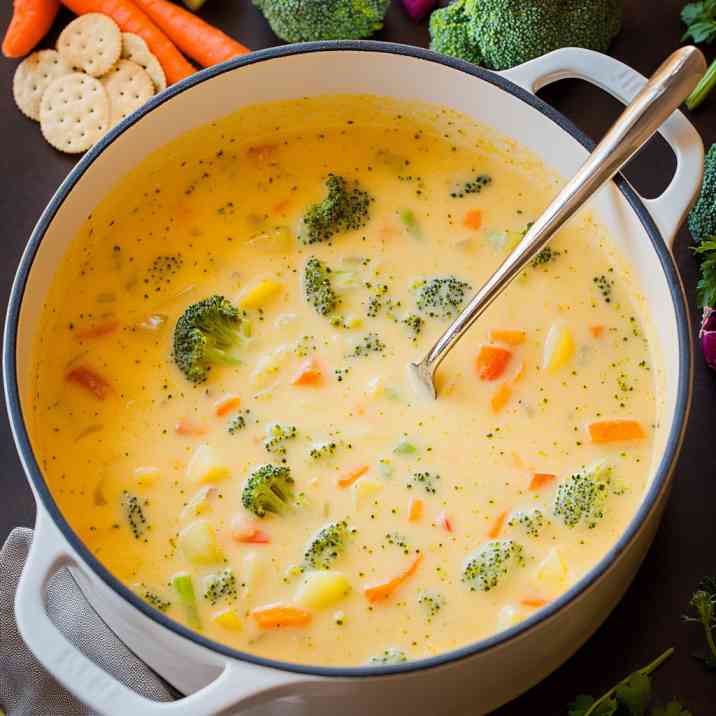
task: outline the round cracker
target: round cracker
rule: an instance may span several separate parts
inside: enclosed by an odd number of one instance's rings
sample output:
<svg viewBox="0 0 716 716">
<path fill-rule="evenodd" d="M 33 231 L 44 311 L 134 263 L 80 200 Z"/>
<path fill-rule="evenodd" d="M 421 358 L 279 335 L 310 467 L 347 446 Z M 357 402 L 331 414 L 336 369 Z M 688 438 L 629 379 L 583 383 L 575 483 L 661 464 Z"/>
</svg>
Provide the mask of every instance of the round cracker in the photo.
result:
<svg viewBox="0 0 716 716">
<path fill-rule="evenodd" d="M 17 66 L 13 80 L 13 96 L 18 107 L 28 118 L 38 121 L 41 98 L 47 87 L 56 79 L 73 72 L 72 68 L 56 50 L 42 50 L 32 53 Z"/>
<path fill-rule="evenodd" d="M 167 86 L 165 73 L 161 65 L 156 57 L 149 49 L 143 38 L 135 34 L 122 32 L 122 58 L 127 59 L 136 63 L 145 69 L 151 78 L 157 92 L 164 90 Z"/>
<path fill-rule="evenodd" d="M 112 69 L 100 80 L 108 96 L 110 104 L 110 126 L 112 126 L 142 106 L 154 93 L 154 86 L 148 73 L 137 63 L 121 58 Z"/>
<path fill-rule="evenodd" d="M 120 58 L 122 43 L 120 30 L 116 23 L 108 16 L 98 13 L 88 13 L 77 18 L 67 25 L 60 35 L 57 42 L 57 48 L 61 55 L 74 67 L 82 70 L 95 77 L 99 77 L 107 72 Z"/>
<path fill-rule="evenodd" d="M 78 153 L 89 149 L 109 128 L 110 105 L 106 92 L 100 81 L 83 73 L 73 73 L 59 78 L 50 84 L 43 94 L 40 107 L 40 123 L 43 136 L 52 146 L 66 153 Z"/>
</svg>

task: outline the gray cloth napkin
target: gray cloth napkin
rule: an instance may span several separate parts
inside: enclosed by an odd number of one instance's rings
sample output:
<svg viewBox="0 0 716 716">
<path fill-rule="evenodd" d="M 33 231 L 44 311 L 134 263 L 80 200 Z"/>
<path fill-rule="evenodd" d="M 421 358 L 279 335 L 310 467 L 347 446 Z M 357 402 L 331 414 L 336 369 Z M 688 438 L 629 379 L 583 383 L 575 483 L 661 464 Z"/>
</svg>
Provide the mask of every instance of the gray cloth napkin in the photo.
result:
<svg viewBox="0 0 716 716">
<path fill-rule="evenodd" d="M 19 635 L 14 616 L 14 599 L 18 581 L 32 541 L 32 530 L 25 528 L 15 528 L 0 551 L 0 706 L 8 716 L 86 716 L 92 712 L 72 696 L 37 662 Z M 168 701 L 174 699 L 171 690 L 163 681 L 125 647 L 91 608 L 67 570 L 63 569 L 51 578 L 48 588 L 48 614 L 64 635 L 99 666 L 129 687 L 141 694 L 158 701 Z"/>
</svg>

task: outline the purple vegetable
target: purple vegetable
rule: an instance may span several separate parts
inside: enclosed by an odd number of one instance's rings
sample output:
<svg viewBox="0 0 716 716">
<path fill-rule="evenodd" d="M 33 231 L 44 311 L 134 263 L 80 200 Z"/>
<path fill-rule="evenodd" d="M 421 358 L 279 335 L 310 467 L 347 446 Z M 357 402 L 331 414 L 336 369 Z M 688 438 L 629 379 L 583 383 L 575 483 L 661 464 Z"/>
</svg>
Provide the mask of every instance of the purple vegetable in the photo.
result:
<svg viewBox="0 0 716 716">
<path fill-rule="evenodd" d="M 705 307 L 699 334 L 703 354 L 707 363 L 712 369 L 716 370 L 716 310 L 710 307 Z"/>
<path fill-rule="evenodd" d="M 408 14 L 413 20 L 418 21 L 424 17 L 437 6 L 437 0 L 402 0 L 405 9 Z"/>
</svg>

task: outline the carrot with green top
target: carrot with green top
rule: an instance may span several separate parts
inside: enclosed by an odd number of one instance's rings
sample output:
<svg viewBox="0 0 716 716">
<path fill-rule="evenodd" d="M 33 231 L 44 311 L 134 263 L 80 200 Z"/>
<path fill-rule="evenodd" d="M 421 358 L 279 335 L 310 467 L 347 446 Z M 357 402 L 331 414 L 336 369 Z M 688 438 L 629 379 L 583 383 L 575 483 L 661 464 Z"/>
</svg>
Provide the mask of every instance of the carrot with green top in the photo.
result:
<svg viewBox="0 0 716 716">
<path fill-rule="evenodd" d="M 19 58 L 24 56 L 34 49 L 50 29 L 59 10 L 60 0 L 14 0 L 12 18 L 2 43 L 2 53 L 9 58 Z"/>
<path fill-rule="evenodd" d="M 276 604 L 256 608 L 251 611 L 251 615 L 255 620 L 259 627 L 263 629 L 274 629 L 284 627 L 298 627 L 305 626 L 311 621 L 312 615 L 308 610 L 288 605 Z"/>
<path fill-rule="evenodd" d="M 248 54 L 251 50 L 190 12 L 167 0 L 133 0 L 137 5 L 162 29 L 181 51 L 204 67 L 209 67 L 238 56 Z"/>
<path fill-rule="evenodd" d="M 348 487 L 358 480 L 362 476 L 367 473 L 369 469 L 369 465 L 362 465 L 349 472 L 338 480 L 338 485 L 343 488 Z"/>
<path fill-rule="evenodd" d="M 588 425 L 588 431 L 592 442 L 598 444 L 604 444 L 637 440 L 642 439 L 646 436 L 646 432 L 639 421 L 628 419 L 617 419 L 613 420 L 606 420 L 593 422 Z"/>
<path fill-rule="evenodd" d="M 495 539 L 501 534 L 508 512 L 504 511 L 498 515 L 489 531 L 488 530 L 487 536 L 491 539 Z"/>
<path fill-rule="evenodd" d="M 418 554 L 406 569 L 397 576 L 367 588 L 363 592 L 370 603 L 374 603 L 388 598 L 411 576 L 415 573 L 422 560 L 422 554 Z"/>
<path fill-rule="evenodd" d="M 172 42 L 142 10 L 131 0 L 62 0 L 63 4 L 75 14 L 80 15 L 91 13 L 101 13 L 109 16 L 115 21 L 122 31 L 137 34 L 143 38 L 160 63 L 170 84 L 185 78 L 194 73 L 195 69 L 183 56 Z"/>
<path fill-rule="evenodd" d="M 481 380 L 488 381 L 492 381 L 497 379 L 502 376 L 512 356 L 512 352 L 506 349 L 497 346 L 489 345 L 483 345 L 480 350 L 476 359 L 476 369 Z"/>
</svg>

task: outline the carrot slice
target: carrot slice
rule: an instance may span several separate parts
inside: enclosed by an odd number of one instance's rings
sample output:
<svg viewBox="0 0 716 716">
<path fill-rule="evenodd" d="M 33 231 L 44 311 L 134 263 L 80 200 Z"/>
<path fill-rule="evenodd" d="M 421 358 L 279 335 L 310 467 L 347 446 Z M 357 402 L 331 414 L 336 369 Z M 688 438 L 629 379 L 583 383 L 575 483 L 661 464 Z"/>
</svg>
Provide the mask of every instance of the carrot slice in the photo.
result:
<svg viewBox="0 0 716 716">
<path fill-rule="evenodd" d="M 643 439 L 646 435 L 641 423 L 635 420 L 623 419 L 618 419 L 614 420 L 607 420 L 590 423 L 588 427 L 590 438 L 593 443 L 602 444 Z"/>
<path fill-rule="evenodd" d="M 275 604 L 256 608 L 251 611 L 251 615 L 256 621 L 259 627 L 266 629 L 270 629 L 284 627 L 298 627 L 307 625 L 311 620 L 311 613 L 307 610 L 289 605 Z"/>
<path fill-rule="evenodd" d="M 95 395 L 98 399 L 103 400 L 111 393 L 111 386 L 103 377 L 94 371 L 84 366 L 79 366 L 69 370 L 65 377 L 67 381 L 78 384 Z"/>
<path fill-rule="evenodd" d="M 534 473 L 529 485 L 528 490 L 537 490 L 553 482 L 556 478 L 555 474 L 539 473 Z"/>
<path fill-rule="evenodd" d="M 181 418 L 175 425 L 175 433 L 182 436 L 198 436 L 206 434 L 207 430 L 206 426 L 195 423 L 189 419 L 185 418 Z"/>
<path fill-rule="evenodd" d="M 117 320 L 113 319 L 76 331 L 74 335 L 77 340 L 83 340 L 103 337 L 112 334 L 119 328 L 120 324 Z"/>
<path fill-rule="evenodd" d="M 292 377 L 291 384 L 297 386 L 316 386 L 322 383 L 323 375 L 321 367 L 317 360 L 313 359 L 309 359 L 303 363 L 298 372 Z"/>
<path fill-rule="evenodd" d="M 599 338 L 603 337 L 605 326 L 600 324 L 598 325 L 590 325 L 589 328 L 590 334 L 595 338 Z"/>
<path fill-rule="evenodd" d="M 417 522 L 420 518 L 422 516 L 424 504 L 422 500 L 418 498 L 411 496 L 409 500 L 408 513 L 408 521 L 413 522 Z"/>
<path fill-rule="evenodd" d="M 487 535 L 490 539 L 494 539 L 499 536 L 502 530 L 508 513 L 504 511 L 498 515 L 490 530 L 488 531 Z"/>
<path fill-rule="evenodd" d="M 507 383 L 502 383 L 496 390 L 492 396 L 490 402 L 491 409 L 494 414 L 498 414 L 507 404 L 512 394 L 512 387 Z"/>
<path fill-rule="evenodd" d="M 504 330 L 496 329 L 490 331 L 489 336 L 491 341 L 502 343 L 513 346 L 517 346 L 523 344 L 526 339 L 526 331 L 518 330 Z"/>
<path fill-rule="evenodd" d="M 464 224 L 465 226 L 474 230 L 479 230 L 482 224 L 482 212 L 476 209 L 467 211 L 464 217 Z"/>
<path fill-rule="evenodd" d="M 436 519 L 436 524 L 444 529 L 448 532 L 453 533 L 453 527 L 451 520 L 445 511 L 441 511 L 438 515 Z"/>
<path fill-rule="evenodd" d="M 504 372 L 509 362 L 512 355 L 511 351 L 497 346 L 487 345 L 483 345 L 478 354 L 476 361 L 476 369 L 481 380 L 492 381 L 500 377 Z"/>
<path fill-rule="evenodd" d="M 418 554 L 404 571 L 397 576 L 367 588 L 364 591 L 366 598 L 372 603 L 388 598 L 411 576 L 415 573 L 423 558 L 423 554 Z"/>
<path fill-rule="evenodd" d="M 544 606 L 548 603 L 548 600 L 540 598 L 533 598 L 529 597 L 521 600 L 521 604 L 525 606 L 536 608 L 540 608 Z"/>
<path fill-rule="evenodd" d="M 234 394 L 229 394 L 222 397 L 215 405 L 215 414 L 220 417 L 223 417 L 240 407 L 241 403 L 241 400 L 239 396 Z"/>
<path fill-rule="evenodd" d="M 338 480 L 338 485 L 343 488 L 347 487 L 351 485 L 359 478 L 363 475 L 369 471 L 369 465 L 363 465 L 356 468 L 349 472 Z"/>
<path fill-rule="evenodd" d="M 172 84 L 194 73 L 194 67 L 187 61 L 168 37 L 132 0 L 62 0 L 63 4 L 78 16 L 89 13 L 101 13 L 109 16 L 115 21 L 122 31 L 137 34 L 145 40 L 151 51 L 157 58 L 165 72 L 168 83 Z"/>
<path fill-rule="evenodd" d="M 198 62 L 202 67 L 209 67 L 237 56 L 248 54 L 249 49 L 224 33 L 190 12 L 166 0 L 133 0 L 166 34 L 184 54 Z"/>
<path fill-rule="evenodd" d="M 2 53 L 9 58 L 18 58 L 30 53 L 50 29 L 59 10 L 60 4 L 59 0 L 14 0 L 12 18 L 2 43 Z"/>
<path fill-rule="evenodd" d="M 236 527 L 232 530 L 232 538 L 236 541 L 241 543 L 256 544 L 266 544 L 270 543 L 270 536 L 259 528 L 252 525 L 246 525 L 248 526 Z"/>
</svg>

